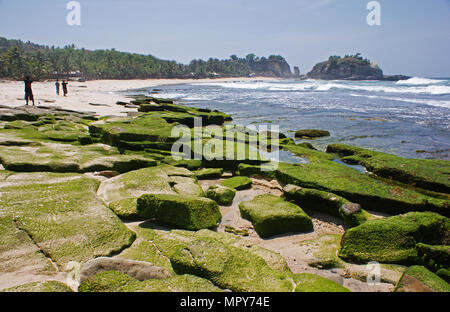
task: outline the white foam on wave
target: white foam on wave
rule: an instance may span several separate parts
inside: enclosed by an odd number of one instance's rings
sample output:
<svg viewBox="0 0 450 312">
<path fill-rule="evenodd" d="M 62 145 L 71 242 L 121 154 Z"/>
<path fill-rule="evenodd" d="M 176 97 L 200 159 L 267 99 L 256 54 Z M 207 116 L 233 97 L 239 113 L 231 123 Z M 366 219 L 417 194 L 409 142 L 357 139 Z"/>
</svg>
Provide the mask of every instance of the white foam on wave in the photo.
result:
<svg viewBox="0 0 450 312">
<path fill-rule="evenodd" d="M 317 88 L 318 91 L 328 91 L 334 89 L 338 89 L 358 91 L 378 92 L 391 93 L 399 93 L 408 94 L 406 93 L 415 94 L 426 94 L 437 95 L 450 94 L 450 86 L 439 86 L 435 85 L 431 86 L 425 86 L 409 87 L 405 86 L 401 87 L 368 85 L 344 84 L 329 83 L 329 84 L 324 85 Z"/>
<path fill-rule="evenodd" d="M 439 100 L 427 99 L 414 99 L 395 97 L 377 96 L 373 95 L 351 94 L 349 95 L 357 97 L 363 97 L 377 99 L 391 100 L 398 101 L 428 105 L 438 107 L 449 108 L 450 110 L 450 101 Z"/>
<path fill-rule="evenodd" d="M 372 92 L 395 93 L 427 94 L 436 95 L 450 94 L 450 85 L 414 85 L 410 84 L 398 85 L 396 83 L 388 85 L 382 85 L 377 82 L 371 83 L 373 84 L 342 81 L 325 82 L 323 81 L 303 81 L 296 83 L 276 83 L 268 82 L 246 83 L 233 82 L 231 83 L 206 83 L 193 84 L 196 85 L 205 85 L 216 86 L 229 89 L 265 90 L 272 91 L 320 91 L 341 90 L 364 91 Z M 435 82 L 438 80 L 432 80 Z"/>
<path fill-rule="evenodd" d="M 396 82 L 397 85 L 423 85 L 438 84 L 446 81 L 442 80 L 432 79 L 417 77 L 412 77 L 412 78 L 405 80 L 401 80 Z"/>
</svg>

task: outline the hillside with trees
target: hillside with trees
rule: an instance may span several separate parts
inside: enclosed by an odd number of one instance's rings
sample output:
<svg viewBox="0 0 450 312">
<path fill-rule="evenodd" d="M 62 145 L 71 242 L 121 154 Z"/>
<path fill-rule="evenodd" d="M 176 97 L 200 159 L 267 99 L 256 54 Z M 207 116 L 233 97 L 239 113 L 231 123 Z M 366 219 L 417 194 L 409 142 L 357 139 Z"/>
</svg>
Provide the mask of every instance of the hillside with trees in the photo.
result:
<svg viewBox="0 0 450 312">
<path fill-rule="evenodd" d="M 63 76 L 69 73 L 77 73 L 87 79 L 135 79 L 158 78 L 200 78 L 257 76 L 280 77 L 288 77 L 292 75 L 289 65 L 283 57 L 278 55 L 272 55 L 268 57 L 259 57 L 249 53 L 244 59 L 233 55 L 228 59 L 222 60 L 210 58 L 206 61 L 202 60 L 193 60 L 187 65 L 174 61 L 162 60 L 151 55 L 143 55 L 116 51 L 115 49 L 107 50 L 96 50 L 78 49 L 73 44 L 62 47 L 51 47 L 18 40 L 10 40 L 0 37 L 0 78 L 20 79 L 25 75 L 31 75 L 36 79 L 49 79 Z"/>
</svg>

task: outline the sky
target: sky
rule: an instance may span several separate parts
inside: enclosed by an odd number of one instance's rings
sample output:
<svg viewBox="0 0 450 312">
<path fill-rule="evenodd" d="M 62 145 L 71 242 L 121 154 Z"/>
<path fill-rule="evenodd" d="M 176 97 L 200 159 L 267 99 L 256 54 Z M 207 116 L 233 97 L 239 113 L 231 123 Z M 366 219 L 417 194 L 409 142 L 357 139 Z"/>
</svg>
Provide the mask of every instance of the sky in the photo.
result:
<svg viewBox="0 0 450 312">
<path fill-rule="evenodd" d="M 233 54 L 243 57 L 251 52 L 261 57 L 276 54 L 283 55 L 291 66 L 299 66 L 302 73 L 310 71 L 314 64 L 327 59 L 331 55 L 360 54 L 379 64 L 385 74 L 402 74 L 424 77 L 450 77 L 450 0 L 379 0 L 381 11 L 381 25 L 369 26 L 367 20 L 369 0 L 134 0 L 79 0 L 81 8 L 81 26 L 69 26 L 66 21 L 69 12 L 66 7 L 69 0 L 0 0 L 0 36 L 49 45 L 62 46 L 73 43 L 80 48 L 93 49 L 115 49 L 121 51 L 153 55 L 160 58 L 188 63 L 193 59 L 226 58 Z"/>
</svg>

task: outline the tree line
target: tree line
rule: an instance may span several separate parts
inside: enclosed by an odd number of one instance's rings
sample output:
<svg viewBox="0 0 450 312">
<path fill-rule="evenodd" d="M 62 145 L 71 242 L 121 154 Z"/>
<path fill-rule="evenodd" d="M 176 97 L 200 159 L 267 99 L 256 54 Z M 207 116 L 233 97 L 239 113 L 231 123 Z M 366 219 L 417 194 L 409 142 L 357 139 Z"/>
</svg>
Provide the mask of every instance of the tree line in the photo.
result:
<svg viewBox="0 0 450 312">
<path fill-rule="evenodd" d="M 30 75 L 37 79 L 52 79 L 76 72 L 87 79 L 135 79 L 158 78 L 189 78 L 230 77 L 247 76 L 251 74 L 269 76 L 278 76 L 290 74 L 289 66 L 284 58 L 278 55 L 272 55 L 268 57 L 257 57 L 252 53 L 243 58 L 232 55 L 229 59 L 221 60 L 212 57 L 206 61 L 198 59 L 192 61 L 186 65 L 174 61 L 162 60 L 150 55 L 143 55 L 116 51 L 115 49 L 107 50 L 97 50 L 77 49 L 74 44 L 63 47 L 51 47 L 18 40 L 10 40 L 0 37 L 0 78 L 22 79 L 26 75 Z"/>
</svg>

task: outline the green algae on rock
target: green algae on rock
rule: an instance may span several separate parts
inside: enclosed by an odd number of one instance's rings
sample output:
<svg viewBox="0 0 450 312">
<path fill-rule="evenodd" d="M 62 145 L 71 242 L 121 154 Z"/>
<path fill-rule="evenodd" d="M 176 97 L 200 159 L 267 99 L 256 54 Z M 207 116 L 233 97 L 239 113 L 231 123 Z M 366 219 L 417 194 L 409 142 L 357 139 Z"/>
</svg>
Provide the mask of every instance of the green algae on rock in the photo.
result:
<svg viewBox="0 0 450 312">
<path fill-rule="evenodd" d="M 437 245 L 430 245 L 419 243 L 416 246 L 417 251 L 423 265 L 428 269 L 434 272 L 436 272 L 442 269 L 448 270 L 450 267 L 450 245 L 445 246 Z"/>
<path fill-rule="evenodd" d="M 84 146 L 76 146 L 68 144 L 54 143 L 38 143 L 40 144 L 29 146 L 0 146 L 0 161 L 7 170 L 21 172 L 89 172 L 109 170 L 117 171 L 121 173 L 147 167 L 155 166 L 156 162 L 151 158 L 140 156 L 122 155 L 118 152 L 117 148 L 102 144 L 96 144 Z"/>
<path fill-rule="evenodd" d="M 396 180 L 418 187 L 437 192 L 450 193 L 450 181 L 449 177 L 450 167 L 450 162 L 443 160 L 421 159 L 409 159 L 352 146 L 341 144 L 332 144 L 327 147 L 327 153 L 334 153 L 343 157 L 342 160 L 351 163 L 356 163 L 364 166 L 370 171 L 381 177 Z"/>
<path fill-rule="evenodd" d="M 134 220 L 140 218 L 136 210 L 136 202 L 137 198 L 145 194 L 178 194 L 171 186 L 173 179 L 178 176 L 178 191 L 182 191 L 184 181 L 179 180 L 180 177 L 189 177 L 194 176 L 192 172 L 184 168 L 178 167 L 174 167 L 167 165 L 159 165 L 161 166 L 152 167 L 131 171 L 102 182 L 96 194 L 121 218 Z M 193 179 L 186 181 L 190 185 L 196 182 Z M 194 185 L 195 189 L 199 187 Z"/>
<path fill-rule="evenodd" d="M 409 264 L 422 264 L 415 244 L 422 243 L 433 245 L 449 245 L 450 229 L 450 219 L 435 213 L 429 212 L 411 212 L 403 215 L 399 215 L 383 219 L 370 220 L 356 227 L 347 230 L 342 239 L 341 246 L 338 255 L 342 260 L 360 263 L 366 263 L 372 261 L 376 261 L 386 263 Z"/>
<path fill-rule="evenodd" d="M 197 179 L 201 180 L 212 179 L 220 179 L 223 174 L 223 169 L 221 168 L 204 168 L 194 172 L 197 178 Z"/>
<path fill-rule="evenodd" d="M 398 284 L 395 289 L 396 292 L 450 292 L 450 284 L 422 266 L 412 266 L 406 270 Z"/>
<path fill-rule="evenodd" d="M 0 199 L 0 218 L 14 218 L 17 228 L 27 234 L 44 255 L 53 261 L 58 267 L 62 267 L 71 261 L 83 262 L 99 256 L 108 256 L 120 251 L 131 245 L 135 238 L 135 234 L 128 229 L 95 195 L 99 184 L 97 180 L 76 174 L 38 173 L 22 173 L 10 175 L 0 183 L 0 191 L 2 195 Z"/>
<path fill-rule="evenodd" d="M 36 292 L 41 293 L 46 292 L 57 292 L 61 293 L 66 292 L 73 292 L 73 290 L 68 286 L 60 282 L 56 281 L 49 281 L 45 282 L 34 282 L 10 288 L 0 291 L 1 292 L 12 292 L 29 293 Z"/>
<path fill-rule="evenodd" d="M 292 164 L 280 163 L 276 171 L 267 173 L 271 176 L 275 176 L 280 181 L 286 184 L 292 184 L 307 188 L 316 189 L 331 192 L 347 199 L 352 202 L 360 204 L 363 209 L 384 212 L 392 214 L 398 214 L 413 211 L 431 211 L 439 213 L 446 216 L 450 216 L 450 209 L 449 200 L 442 197 L 433 197 L 405 187 L 379 180 L 358 172 L 343 165 L 334 162 L 335 156 L 325 153 L 308 149 L 297 145 L 283 145 L 284 148 L 301 157 L 305 157 L 309 160 L 309 164 Z"/>
<path fill-rule="evenodd" d="M 251 188 L 252 182 L 248 177 L 242 176 L 237 176 L 228 179 L 222 182 L 221 185 L 237 190 L 242 190 Z"/>
<path fill-rule="evenodd" d="M 206 197 L 211 199 L 217 202 L 219 205 L 228 206 L 232 205 L 234 198 L 236 194 L 236 190 L 222 185 L 211 185 L 208 189 L 206 193 Z"/>
<path fill-rule="evenodd" d="M 221 219 L 221 216 L 218 204 L 214 201 L 207 198 L 194 197 L 166 194 L 151 194 L 141 196 L 137 201 L 137 211 L 139 216 L 147 219 L 154 218 L 158 221 L 185 229 L 192 230 L 197 230 L 209 228 L 216 226 Z"/>
<path fill-rule="evenodd" d="M 350 292 L 348 289 L 335 282 L 320 276 L 313 274 L 305 273 L 301 273 L 295 275 L 294 281 L 296 285 L 295 292 Z"/>
<path fill-rule="evenodd" d="M 306 129 L 302 130 L 297 130 L 295 133 L 295 138 L 310 139 L 311 139 L 330 136 L 330 132 L 323 130 L 309 129 Z"/>
<path fill-rule="evenodd" d="M 293 185 L 288 185 L 283 189 L 286 199 L 294 202 L 303 208 L 321 212 L 342 218 L 347 226 L 356 226 L 361 224 L 371 218 L 370 214 L 361 209 L 360 205 L 352 203 L 344 198 L 329 192 L 304 188 Z"/>
<path fill-rule="evenodd" d="M 115 271 L 107 271 L 88 278 L 80 284 L 79 289 L 78 287 L 79 292 L 217 292 L 222 291 L 221 289 L 216 287 L 208 280 L 192 275 L 180 275 L 165 279 L 151 279 L 144 281 L 140 281 L 128 275 Z"/>
<path fill-rule="evenodd" d="M 313 230 L 313 225 L 312 220 L 299 206 L 285 201 L 281 198 L 273 195 L 266 194 L 257 196 L 253 200 L 241 203 L 239 207 L 242 217 L 252 222 L 257 233 L 263 238 L 291 232 L 303 232 Z"/>
<path fill-rule="evenodd" d="M 248 242 L 238 236 L 227 233 L 219 233 L 208 230 L 202 230 L 195 232 L 180 230 L 165 231 L 152 229 L 147 225 L 141 225 L 135 230 L 139 239 L 147 240 L 155 245 L 159 252 L 168 258 L 177 274 L 193 274 L 208 279 L 218 287 L 235 291 L 275 291 L 292 292 L 298 285 L 294 282 L 301 279 L 296 275 L 292 273 L 288 267 L 284 258 L 279 254 L 258 246 L 249 246 Z M 321 284 L 321 291 L 334 291 L 336 286 L 332 281 L 330 285 Z"/>
<path fill-rule="evenodd" d="M 196 197 L 204 197 L 205 195 L 204 191 L 203 190 L 196 179 L 194 178 L 188 177 L 172 176 L 169 183 L 171 184 L 173 189 L 177 194 L 182 195 Z"/>
<path fill-rule="evenodd" d="M 57 270 L 52 264 L 51 260 L 45 256 L 34 242 L 25 231 L 19 229 L 12 216 L 4 216 L 5 212 L 0 212 L 0 272 L 5 273 L 19 271 L 25 267 L 33 267 L 34 274 L 56 274 Z M 7 209 L 6 206 L 1 205 L 0 209 Z"/>
</svg>

